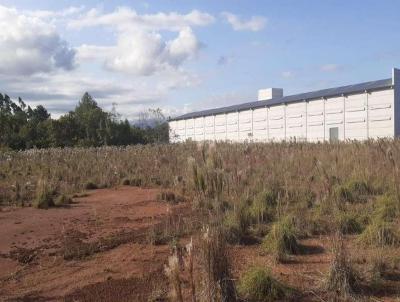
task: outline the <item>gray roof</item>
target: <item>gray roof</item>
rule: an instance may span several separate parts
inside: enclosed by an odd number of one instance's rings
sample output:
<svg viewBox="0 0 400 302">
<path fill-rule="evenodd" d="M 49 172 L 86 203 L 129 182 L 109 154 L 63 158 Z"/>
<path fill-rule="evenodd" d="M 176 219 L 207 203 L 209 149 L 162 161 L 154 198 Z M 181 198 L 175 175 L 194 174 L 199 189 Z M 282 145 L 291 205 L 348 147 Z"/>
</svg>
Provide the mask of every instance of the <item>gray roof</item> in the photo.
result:
<svg viewBox="0 0 400 302">
<path fill-rule="evenodd" d="M 267 107 L 275 105 L 292 103 L 306 100 L 317 99 L 325 97 L 330 97 L 339 96 L 343 94 L 349 94 L 366 91 L 377 90 L 387 88 L 393 85 L 391 77 L 390 79 L 386 79 L 339 87 L 326 89 L 310 92 L 275 98 L 268 100 L 251 102 L 219 108 L 211 109 L 189 113 L 170 119 L 172 121 L 212 115 L 224 113 L 240 111 L 250 109 L 254 109 L 263 107 Z"/>
</svg>

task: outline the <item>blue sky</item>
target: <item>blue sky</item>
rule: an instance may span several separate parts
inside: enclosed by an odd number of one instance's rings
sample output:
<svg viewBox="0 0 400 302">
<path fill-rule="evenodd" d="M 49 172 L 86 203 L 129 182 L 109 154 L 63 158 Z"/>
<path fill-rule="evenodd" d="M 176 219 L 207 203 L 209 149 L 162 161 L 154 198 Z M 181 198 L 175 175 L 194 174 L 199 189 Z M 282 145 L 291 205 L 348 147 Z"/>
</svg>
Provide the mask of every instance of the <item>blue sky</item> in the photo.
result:
<svg viewBox="0 0 400 302">
<path fill-rule="evenodd" d="M 377 1 L 366 0 L 330 1 L 305 0 L 257 1 L 183 1 L 171 0 L 149 1 L 0 1 L 0 23 L 3 29 L 0 33 L 0 56 L 4 66 L 0 68 L 0 91 L 15 96 L 21 96 L 31 105 L 45 104 L 55 117 L 73 108 L 84 91 L 90 92 L 104 108 L 110 109 L 113 103 L 117 104 L 117 110 L 125 117 L 135 119 L 138 113 L 149 108 L 161 107 L 167 115 L 173 116 L 189 111 L 256 100 L 258 88 L 281 87 L 286 95 L 359 82 L 391 77 L 391 67 L 400 67 L 400 20 L 397 15 L 400 10 L 400 2 L 395 0 Z"/>
</svg>

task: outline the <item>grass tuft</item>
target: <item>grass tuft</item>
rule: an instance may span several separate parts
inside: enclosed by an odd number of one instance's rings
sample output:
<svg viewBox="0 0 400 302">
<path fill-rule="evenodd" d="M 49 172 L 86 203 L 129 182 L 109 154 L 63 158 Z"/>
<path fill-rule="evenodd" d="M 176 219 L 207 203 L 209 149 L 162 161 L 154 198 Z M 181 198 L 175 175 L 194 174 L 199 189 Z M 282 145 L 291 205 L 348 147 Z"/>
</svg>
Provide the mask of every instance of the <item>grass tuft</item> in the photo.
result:
<svg viewBox="0 0 400 302">
<path fill-rule="evenodd" d="M 254 267 L 249 270 L 240 278 L 238 287 L 238 291 L 241 296 L 247 301 L 260 302 L 270 302 L 274 301 L 281 300 L 288 296 L 289 290 L 288 288 L 275 279 L 273 277 L 269 269 Z"/>
<path fill-rule="evenodd" d="M 90 181 L 86 183 L 84 187 L 86 190 L 93 190 L 98 189 L 98 186 L 93 182 Z"/>
<path fill-rule="evenodd" d="M 56 206 L 64 206 L 70 204 L 72 204 L 72 198 L 67 195 L 63 194 L 61 194 L 55 199 L 54 204 Z"/>
<path fill-rule="evenodd" d="M 283 262 L 287 260 L 287 256 L 293 254 L 298 254 L 300 251 L 300 246 L 297 241 L 296 230 L 293 221 L 291 217 L 288 216 L 283 218 L 277 222 L 273 224 L 272 228 L 263 241 L 262 245 L 263 249 L 274 256 L 275 260 L 279 262 Z"/>
</svg>

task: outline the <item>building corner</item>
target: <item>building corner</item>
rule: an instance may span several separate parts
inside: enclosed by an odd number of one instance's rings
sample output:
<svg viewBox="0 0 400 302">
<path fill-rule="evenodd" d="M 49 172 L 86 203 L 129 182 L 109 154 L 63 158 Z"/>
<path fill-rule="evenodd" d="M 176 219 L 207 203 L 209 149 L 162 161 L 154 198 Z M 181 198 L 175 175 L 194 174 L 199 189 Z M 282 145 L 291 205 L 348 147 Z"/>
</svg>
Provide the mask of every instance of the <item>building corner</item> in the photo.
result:
<svg viewBox="0 0 400 302">
<path fill-rule="evenodd" d="M 394 68 L 392 70 L 392 82 L 394 93 L 394 109 L 393 107 L 394 113 L 394 137 L 399 137 L 400 135 L 400 69 Z"/>
</svg>

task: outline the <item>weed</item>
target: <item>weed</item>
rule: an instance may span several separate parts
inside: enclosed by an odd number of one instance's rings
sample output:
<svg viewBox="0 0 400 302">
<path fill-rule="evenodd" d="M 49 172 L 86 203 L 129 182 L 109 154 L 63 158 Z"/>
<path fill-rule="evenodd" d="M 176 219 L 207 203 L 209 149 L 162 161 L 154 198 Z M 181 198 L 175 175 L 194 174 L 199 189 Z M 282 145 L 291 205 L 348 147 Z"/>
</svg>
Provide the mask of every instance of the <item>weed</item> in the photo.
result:
<svg viewBox="0 0 400 302">
<path fill-rule="evenodd" d="M 55 199 L 54 204 L 56 206 L 63 206 L 73 203 L 72 198 L 64 194 L 61 194 Z"/>
<path fill-rule="evenodd" d="M 273 278 L 269 269 L 261 268 L 257 267 L 253 267 L 246 272 L 244 274 L 239 280 L 238 291 L 240 295 L 248 301 L 261 302 L 269 302 L 273 301 L 282 300 L 289 295 L 289 289 L 278 281 Z"/>
<path fill-rule="evenodd" d="M 361 202 L 365 202 L 368 194 L 370 194 L 372 191 L 365 181 L 355 180 L 350 180 L 342 185 L 338 185 L 334 188 L 334 192 L 335 196 L 339 202 L 347 202 L 352 203 Z"/>
<path fill-rule="evenodd" d="M 215 301 L 236 301 L 236 291 L 234 283 L 231 277 L 229 259 L 227 254 L 226 241 L 223 232 L 219 227 L 208 227 L 204 231 L 199 243 L 200 257 L 200 263 L 202 270 L 202 284 L 204 295 L 204 301 L 210 302 Z"/>
<path fill-rule="evenodd" d="M 400 242 L 399 236 L 395 227 L 390 223 L 383 221 L 377 221 L 375 220 L 365 229 L 358 239 L 359 242 L 365 245 L 370 245 L 379 247 L 381 246 L 390 245 L 397 246 Z"/>
<path fill-rule="evenodd" d="M 293 254 L 298 254 L 300 251 L 300 246 L 297 241 L 296 231 L 294 225 L 292 217 L 287 216 L 278 221 L 279 222 L 274 223 L 270 231 L 263 241 L 262 245 L 264 250 L 273 255 L 275 260 L 279 262 L 283 262 L 287 260 L 287 256 Z"/>
<path fill-rule="evenodd" d="M 233 244 L 237 243 L 241 243 L 242 239 L 247 233 L 250 223 L 248 207 L 243 201 L 234 209 L 228 210 L 224 217 L 223 225 L 225 230 L 226 238 L 228 242 Z"/>
<path fill-rule="evenodd" d="M 86 183 L 84 187 L 86 190 L 93 190 L 98 189 L 98 186 L 93 182 L 90 181 Z"/>
<path fill-rule="evenodd" d="M 327 290 L 331 292 L 335 296 L 339 297 L 345 300 L 354 295 L 355 290 L 358 277 L 353 269 L 348 257 L 347 252 L 344 246 L 343 240 L 340 234 L 338 234 L 335 239 L 333 243 L 333 256 L 327 278 L 326 284 Z"/>
<path fill-rule="evenodd" d="M 336 218 L 339 230 L 342 234 L 358 234 L 362 232 L 364 228 L 362 224 L 360 223 L 358 218 L 355 214 L 348 212 L 341 211 L 337 211 L 336 215 Z"/>
<path fill-rule="evenodd" d="M 271 191 L 264 191 L 255 196 L 250 208 L 250 213 L 252 217 L 258 224 L 272 220 L 274 216 L 274 208 L 276 205 L 276 200 L 277 196 Z"/>
<path fill-rule="evenodd" d="M 46 182 L 40 179 L 38 187 L 37 195 L 32 205 L 36 208 L 41 209 L 47 209 L 50 207 L 54 206 L 53 193 L 54 192 L 50 191 Z"/>
</svg>

